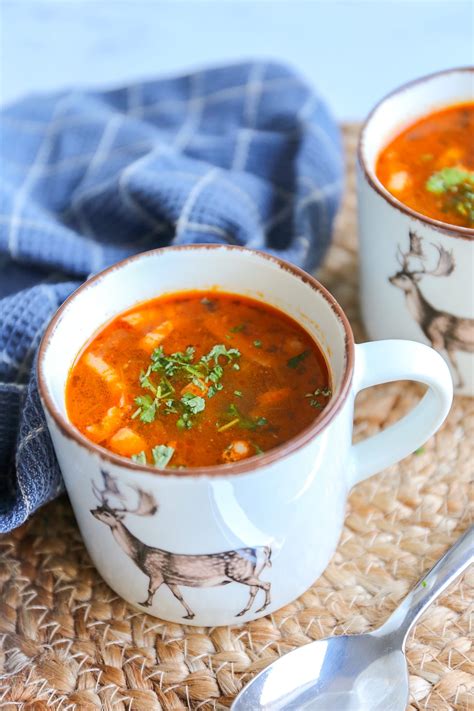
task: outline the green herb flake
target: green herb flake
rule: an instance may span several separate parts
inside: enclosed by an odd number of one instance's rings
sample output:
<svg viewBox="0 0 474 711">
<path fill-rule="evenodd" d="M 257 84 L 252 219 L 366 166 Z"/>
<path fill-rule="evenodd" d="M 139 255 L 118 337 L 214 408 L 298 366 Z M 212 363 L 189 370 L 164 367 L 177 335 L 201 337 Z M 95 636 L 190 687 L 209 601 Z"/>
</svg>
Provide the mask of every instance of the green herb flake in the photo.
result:
<svg viewBox="0 0 474 711">
<path fill-rule="evenodd" d="M 234 393 L 234 395 L 240 398 L 242 397 L 242 392 L 238 390 L 235 390 Z"/>
<path fill-rule="evenodd" d="M 301 362 L 307 358 L 311 351 L 307 350 L 291 358 L 287 361 L 287 366 L 293 369 L 295 369 L 299 366 Z"/>
<path fill-rule="evenodd" d="M 137 396 L 134 401 L 139 407 L 132 416 L 132 420 L 139 416 L 141 421 L 145 423 L 150 423 L 154 421 L 156 415 L 157 405 L 156 401 L 152 397 L 148 395 L 141 396 Z"/>
<path fill-rule="evenodd" d="M 241 332 L 245 330 L 246 325 L 245 323 L 241 323 L 237 325 L 231 328 L 230 327 L 230 332 L 233 333 L 237 333 Z"/>
<path fill-rule="evenodd" d="M 421 586 L 424 588 L 428 587 L 427 586 L 427 582 L 428 581 L 424 580 L 421 582 Z"/>
<path fill-rule="evenodd" d="M 139 396 L 134 400 L 138 407 L 132 415 L 133 419 L 140 417 L 141 422 L 150 423 L 154 421 L 159 410 L 166 415 L 178 414 L 177 427 L 181 429 L 188 429 L 192 427 L 192 417 L 205 410 L 206 398 L 212 397 L 224 388 L 221 381 L 226 367 L 231 366 L 238 370 L 239 366 L 236 361 L 241 355 L 237 348 L 228 348 L 223 344 L 215 344 L 207 354 L 195 361 L 195 347 L 189 346 L 183 350 L 167 355 L 161 345 L 152 352 L 149 367 L 140 374 L 139 381 L 142 388 L 150 392 Z M 202 391 L 202 397 L 190 392 L 184 394 L 180 400 L 174 399 L 175 386 L 181 388 L 183 380 L 191 383 Z M 173 384 L 175 377 L 179 381 Z M 163 402 L 165 406 L 160 410 Z"/>
<path fill-rule="evenodd" d="M 332 396 L 332 390 L 328 387 L 324 387 L 315 389 L 312 393 L 308 393 L 304 396 L 310 399 L 309 404 L 316 409 L 323 409 L 326 403 L 322 402 L 320 398 L 328 398 Z"/>
<path fill-rule="evenodd" d="M 152 454 L 154 462 L 155 467 L 160 468 L 165 468 L 168 464 L 173 456 L 175 451 L 176 450 L 172 447 L 164 445 L 158 445 L 152 448 Z"/>
<path fill-rule="evenodd" d="M 232 420 L 230 421 L 238 420 L 235 422 L 240 428 L 250 430 L 254 430 L 258 427 L 266 426 L 268 423 L 267 419 L 263 417 L 260 417 L 255 420 L 243 414 L 237 407 L 234 403 L 231 403 L 227 409 L 226 416 Z M 219 429 L 222 431 L 222 428 Z"/>
<path fill-rule="evenodd" d="M 257 339 L 253 341 L 253 343 L 254 347 L 259 348 L 263 347 L 262 346 L 262 341 Z"/>
<path fill-rule="evenodd" d="M 439 171 L 433 173 L 427 181 L 425 186 L 428 191 L 439 197 L 442 201 L 442 205 L 441 209 L 446 212 L 456 212 L 464 218 L 468 226 L 474 225 L 474 171 L 469 171 L 462 168 L 454 167 L 446 167 Z"/>
<path fill-rule="evenodd" d="M 142 451 L 138 453 L 131 456 L 131 458 L 135 463 L 146 465 L 147 463 L 146 455 L 144 451 Z"/>
<path fill-rule="evenodd" d="M 194 415 L 197 414 L 205 409 L 205 400 L 200 396 L 193 395 L 192 393 L 185 393 L 181 399 L 181 401 L 186 408 Z"/>
<path fill-rule="evenodd" d="M 425 453 L 425 451 L 426 451 L 424 446 L 422 446 L 415 450 L 414 454 L 417 456 L 419 456 Z"/>
</svg>

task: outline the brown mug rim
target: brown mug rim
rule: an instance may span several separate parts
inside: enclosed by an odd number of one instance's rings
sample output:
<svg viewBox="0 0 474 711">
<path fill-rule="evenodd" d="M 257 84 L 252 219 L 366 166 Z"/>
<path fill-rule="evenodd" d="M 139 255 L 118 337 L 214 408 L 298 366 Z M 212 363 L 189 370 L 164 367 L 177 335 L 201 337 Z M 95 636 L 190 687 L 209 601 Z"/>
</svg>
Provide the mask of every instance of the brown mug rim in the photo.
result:
<svg viewBox="0 0 474 711">
<path fill-rule="evenodd" d="M 110 464 L 156 476 L 174 477 L 185 480 L 189 477 L 199 477 L 206 476 L 210 478 L 253 472 L 295 452 L 305 445 L 329 425 L 345 403 L 349 393 L 354 369 L 355 347 L 354 337 L 348 320 L 342 308 L 330 292 L 311 275 L 298 267 L 263 251 L 230 245 L 201 243 L 203 244 L 170 246 L 147 251 L 126 258 L 105 269 L 83 283 L 67 298 L 54 314 L 45 331 L 39 347 L 37 363 L 37 378 L 40 397 L 43 406 L 48 412 L 64 436 Z M 177 470 L 161 469 L 148 465 L 139 464 L 125 457 L 120 456 L 89 440 L 72 425 L 65 415 L 57 408 L 49 391 L 44 366 L 45 356 L 60 321 L 71 303 L 87 290 L 108 277 L 114 271 L 126 268 L 130 263 L 171 251 L 213 250 L 223 249 L 258 255 L 273 262 L 307 284 L 324 298 L 342 324 L 345 334 L 345 366 L 338 395 L 332 399 L 319 418 L 292 438 L 263 454 L 234 463 L 195 467 L 187 467 Z"/>
<path fill-rule="evenodd" d="M 399 86 L 381 98 L 370 111 L 361 128 L 358 141 L 357 156 L 359 164 L 369 185 L 385 200 L 393 207 L 403 213 L 426 224 L 435 229 L 442 232 L 448 236 L 464 239 L 474 239 L 474 228 L 470 228 L 447 223 L 425 215 L 407 206 L 390 193 L 376 177 L 375 172 L 370 170 L 364 154 L 364 141 L 366 132 L 375 114 L 386 101 L 410 88 L 426 82 L 434 78 L 448 74 L 464 72 L 474 73 L 474 66 L 463 66 L 438 71 L 414 79 Z"/>
</svg>

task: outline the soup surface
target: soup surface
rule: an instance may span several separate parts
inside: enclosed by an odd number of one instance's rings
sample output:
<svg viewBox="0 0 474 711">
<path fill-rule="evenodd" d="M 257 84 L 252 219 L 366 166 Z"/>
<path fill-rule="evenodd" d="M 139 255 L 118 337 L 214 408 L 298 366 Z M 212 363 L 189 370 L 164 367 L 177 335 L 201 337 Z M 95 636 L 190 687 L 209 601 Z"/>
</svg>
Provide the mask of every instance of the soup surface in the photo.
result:
<svg viewBox="0 0 474 711">
<path fill-rule="evenodd" d="M 294 321 L 274 308 L 244 297 L 214 292 L 183 292 L 150 301 L 119 316 L 107 325 L 83 348 L 70 372 L 66 388 L 66 406 L 70 421 L 89 439 L 120 455 L 161 468 L 218 465 L 261 454 L 293 437 L 319 416 L 331 397 L 329 369 L 318 346 L 305 330 Z"/>
<path fill-rule="evenodd" d="M 452 106 L 426 116 L 403 131 L 383 149 L 377 160 L 376 173 L 383 185 L 397 198 L 406 205 L 422 214 L 446 223 L 474 228 L 474 102 Z"/>
</svg>

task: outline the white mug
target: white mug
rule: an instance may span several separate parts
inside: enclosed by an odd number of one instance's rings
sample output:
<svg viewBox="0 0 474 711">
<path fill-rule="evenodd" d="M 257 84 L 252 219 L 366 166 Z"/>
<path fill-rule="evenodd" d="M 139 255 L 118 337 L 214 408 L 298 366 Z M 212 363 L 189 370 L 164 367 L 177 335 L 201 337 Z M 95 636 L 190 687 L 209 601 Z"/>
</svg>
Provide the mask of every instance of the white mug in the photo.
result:
<svg viewBox="0 0 474 711">
<path fill-rule="evenodd" d="M 416 212 L 402 203 L 385 188 L 374 173 L 379 152 L 405 127 L 432 112 L 457 103 L 474 101 L 474 67 L 463 69 L 452 69 L 422 78 L 404 86 L 383 99 L 370 114 L 361 132 L 358 155 L 358 187 L 361 305 L 364 324 L 370 339 L 404 338 L 429 344 L 444 356 L 450 366 L 457 392 L 461 394 L 474 395 L 474 229 L 446 224 Z"/>
<path fill-rule="evenodd" d="M 452 398 L 452 382 L 445 362 L 433 349 L 415 342 L 393 341 L 356 345 L 347 319 L 334 298 L 309 274 L 266 254 L 237 247 L 197 245 L 160 249 L 129 258 L 86 282 L 60 308 L 45 333 L 39 352 L 38 371 L 40 393 L 53 443 L 82 536 L 95 565 L 109 586 L 133 606 L 168 621 L 215 626 L 251 620 L 278 609 L 303 593 L 324 570 L 336 547 L 341 532 L 347 495 L 353 485 L 412 452 L 438 429 L 448 413 Z M 125 309 L 164 293 L 212 288 L 247 296 L 276 307 L 298 321 L 319 344 L 329 364 L 334 395 L 319 419 L 292 439 L 262 455 L 232 464 L 175 471 L 155 470 L 112 453 L 84 438 L 68 420 L 65 407 L 65 386 L 69 370 L 80 348 L 100 327 Z M 354 398 L 362 388 L 399 379 L 416 380 L 429 386 L 426 394 L 413 411 L 385 431 L 353 446 L 352 441 Z"/>
</svg>

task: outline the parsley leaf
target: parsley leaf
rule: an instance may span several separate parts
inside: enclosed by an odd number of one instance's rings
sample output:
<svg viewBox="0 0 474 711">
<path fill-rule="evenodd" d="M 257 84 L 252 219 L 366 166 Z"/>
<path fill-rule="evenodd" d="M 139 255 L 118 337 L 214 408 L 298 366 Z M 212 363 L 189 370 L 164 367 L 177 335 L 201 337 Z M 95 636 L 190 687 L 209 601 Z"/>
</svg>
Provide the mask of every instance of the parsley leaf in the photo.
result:
<svg viewBox="0 0 474 711">
<path fill-rule="evenodd" d="M 139 406 L 132 416 L 132 419 L 135 419 L 135 417 L 139 416 L 141 421 L 145 423 L 150 423 L 154 421 L 156 414 L 157 406 L 157 402 L 149 395 L 145 395 L 141 396 L 137 396 L 135 399 L 135 403 Z"/>
<path fill-rule="evenodd" d="M 165 468 L 170 461 L 175 451 L 173 447 L 168 446 L 164 445 L 158 445 L 152 448 L 152 453 L 154 464 L 157 468 Z"/>
<path fill-rule="evenodd" d="M 242 414 L 234 403 L 231 403 L 229 406 L 226 414 L 232 418 L 238 419 L 238 426 L 243 429 L 254 430 L 258 427 L 268 424 L 266 418 L 260 417 L 254 420 L 253 419 Z"/>
<path fill-rule="evenodd" d="M 443 210 L 457 213 L 464 218 L 468 226 L 474 225 L 474 172 L 456 167 L 447 167 L 432 174 L 427 181 L 425 186 L 427 190 L 442 199 Z"/>
<path fill-rule="evenodd" d="M 131 456 L 131 459 L 135 462 L 141 464 L 145 464 L 147 463 L 145 451 L 142 451 L 138 453 Z"/>
<path fill-rule="evenodd" d="M 262 341 L 257 339 L 253 341 L 253 343 L 254 347 L 259 348 L 263 347 L 262 346 Z"/>
<path fill-rule="evenodd" d="M 291 368 L 296 369 L 301 362 L 310 354 L 310 350 L 306 350 L 295 356 L 291 358 L 287 361 L 287 366 Z"/>
<path fill-rule="evenodd" d="M 205 409 L 205 400 L 200 396 L 193 395 L 192 393 L 185 393 L 181 399 L 181 401 L 188 410 L 193 414 L 197 414 Z"/>
<path fill-rule="evenodd" d="M 228 349 L 224 344 L 216 344 L 209 352 L 209 353 L 200 359 L 205 363 L 209 363 L 213 359 L 216 366 L 218 365 L 218 360 L 220 356 L 226 357 L 229 361 L 235 358 L 237 358 L 241 355 L 239 350 L 235 348 Z"/>
</svg>

